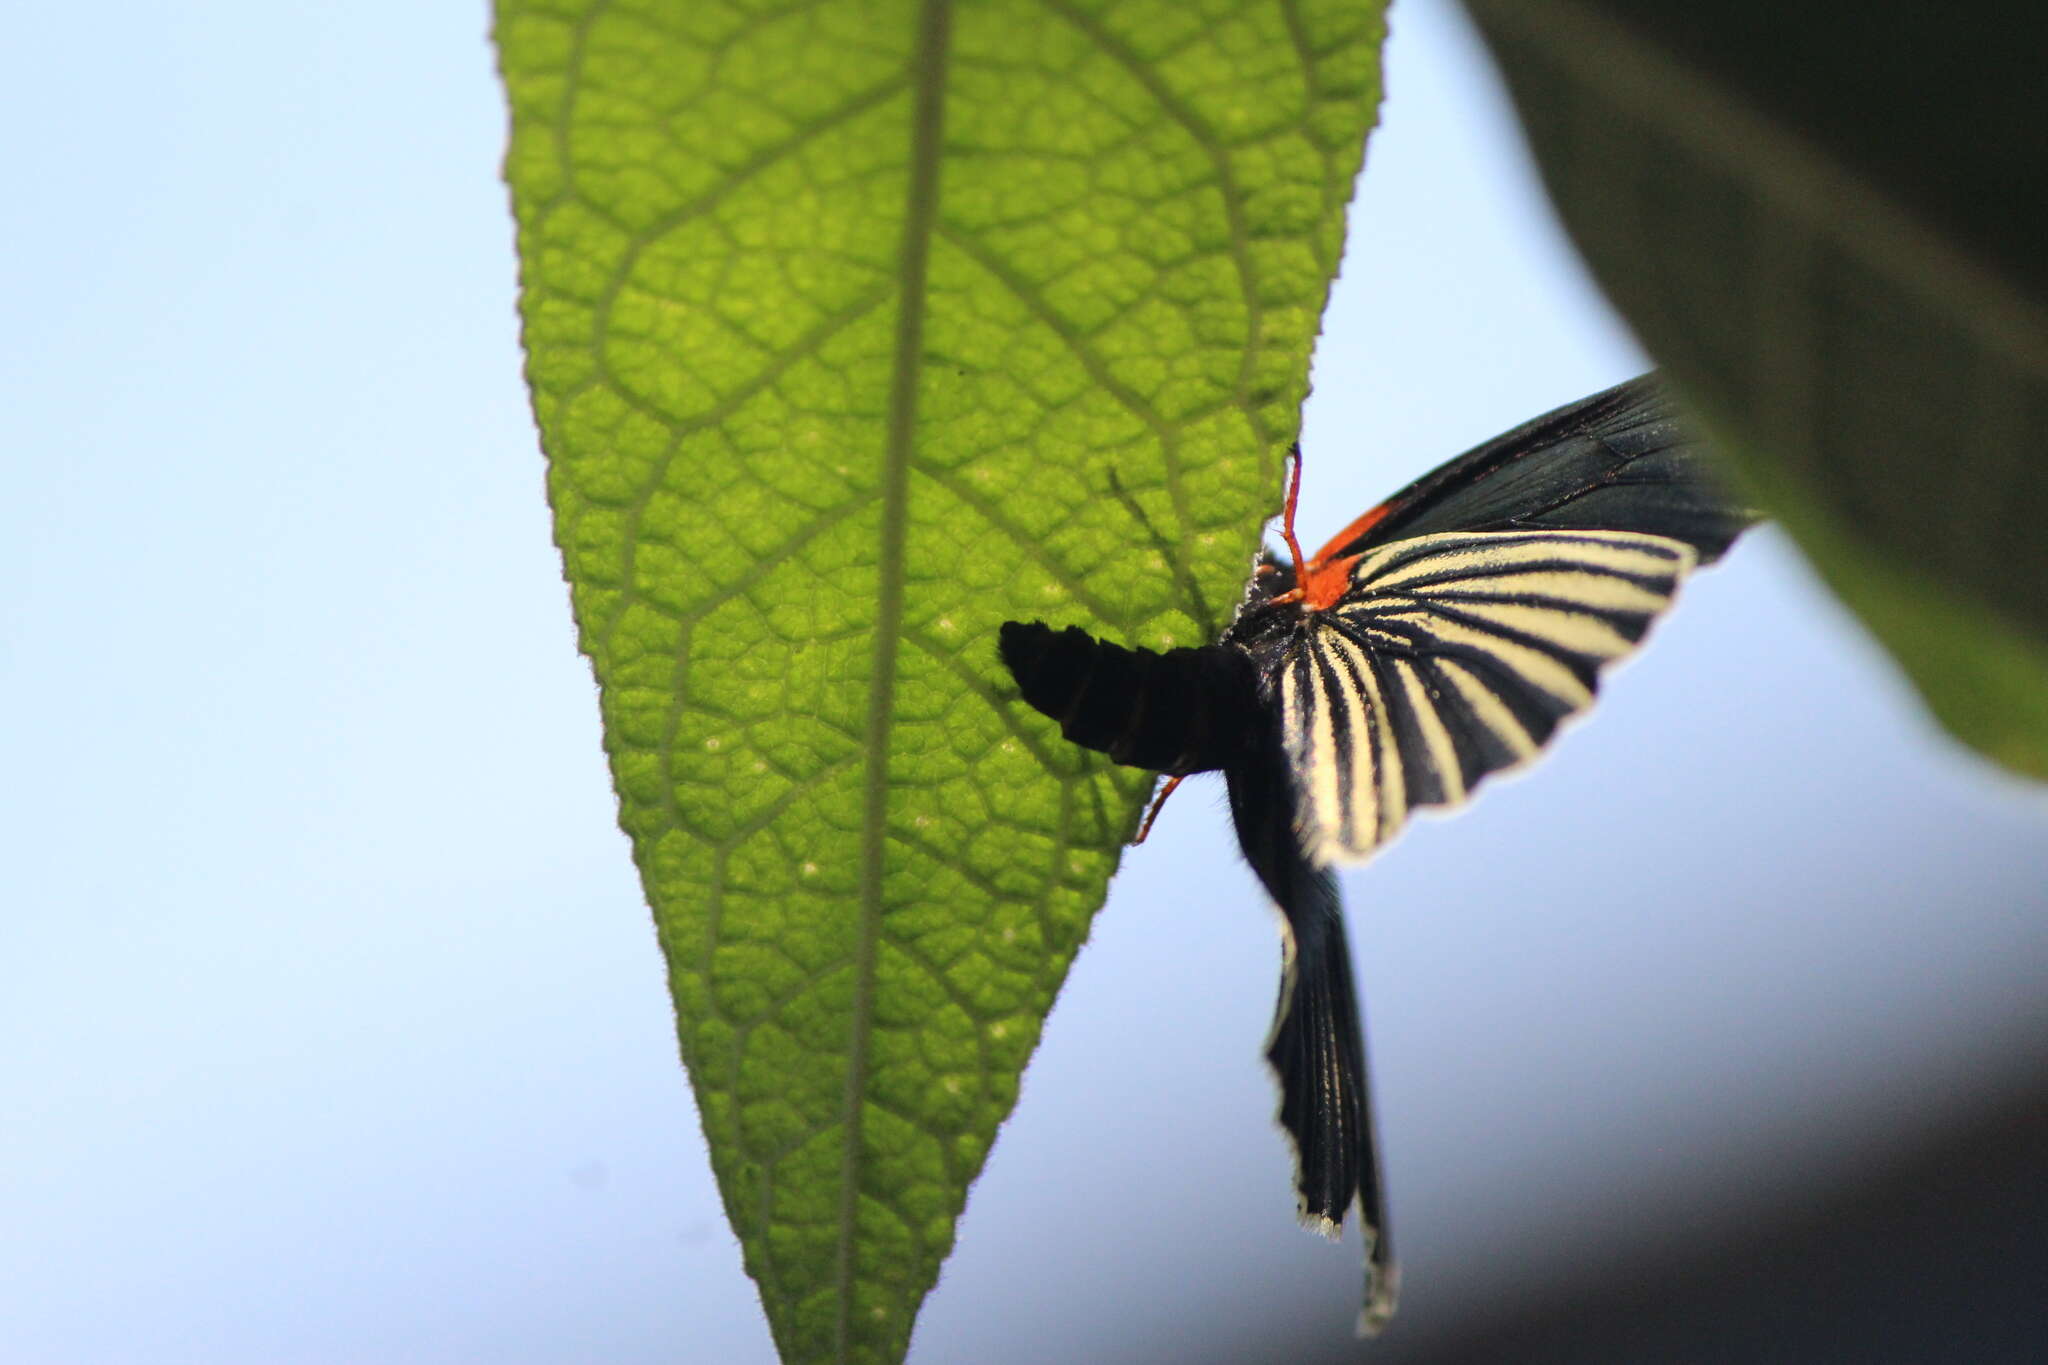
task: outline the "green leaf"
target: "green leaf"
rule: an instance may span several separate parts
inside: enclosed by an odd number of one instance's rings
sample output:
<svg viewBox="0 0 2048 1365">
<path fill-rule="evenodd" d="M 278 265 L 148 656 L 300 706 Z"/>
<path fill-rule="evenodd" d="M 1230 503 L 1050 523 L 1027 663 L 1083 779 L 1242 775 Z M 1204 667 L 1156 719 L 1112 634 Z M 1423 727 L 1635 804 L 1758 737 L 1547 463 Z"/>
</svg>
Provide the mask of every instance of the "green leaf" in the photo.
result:
<svg viewBox="0 0 2048 1365">
<path fill-rule="evenodd" d="M 2041 74 L 2048 10 L 1978 3 L 1937 7 L 1788 5 L 1762 0 L 1707 6 L 1670 0 L 1472 0 L 1470 6 L 1500 60 L 1554 200 L 1596 275 L 1654 354 L 1721 432 L 1735 458 L 1825 577 L 1901 662 L 1937 716 L 1958 737 L 2015 770 L 2048 778 L 2048 357 L 2048 83 Z"/>
<path fill-rule="evenodd" d="M 1956 595 L 1937 582 L 1875 555 L 1857 538 L 1846 534 L 1832 514 L 1791 482 L 1759 484 L 1769 503 L 1788 524 L 1800 528 L 1801 543 L 1831 586 L 1902 665 L 1933 715 L 1956 737 L 2011 770 L 2041 776 L 2048 774 L 2048 648 L 1968 597 Z M 1768 478 L 1773 465 L 1751 459 L 1744 464 Z M 1740 452 L 1734 439 L 1723 439 L 1722 448 Z"/>
<path fill-rule="evenodd" d="M 518 222 L 527 364 L 581 646 L 593 660 L 620 807 L 669 965 L 681 1043 L 725 1202 L 785 1360 L 898 1360 L 1059 985 L 1100 903 L 1148 781 L 1088 756 L 1015 700 L 993 645 L 1004 618 L 1042 618 L 1158 646 L 1207 638 L 1236 599 L 1298 420 L 1310 347 L 1343 239 L 1343 214 L 1378 100 L 1379 5 L 1342 2 L 722 5 L 695 0 L 499 0 L 496 34 L 514 121 L 506 166 Z"/>
</svg>

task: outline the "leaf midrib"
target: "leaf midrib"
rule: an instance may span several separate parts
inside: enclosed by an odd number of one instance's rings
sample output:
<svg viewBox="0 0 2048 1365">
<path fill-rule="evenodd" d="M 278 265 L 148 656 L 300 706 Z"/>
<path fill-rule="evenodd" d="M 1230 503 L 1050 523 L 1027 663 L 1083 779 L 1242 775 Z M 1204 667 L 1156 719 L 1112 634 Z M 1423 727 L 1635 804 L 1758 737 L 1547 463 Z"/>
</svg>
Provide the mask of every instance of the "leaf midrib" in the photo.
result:
<svg viewBox="0 0 2048 1365">
<path fill-rule="evenodd" d="M 924 333 L 928 260 L 936 223 L 941 134 L 952 0 L 923 0 L 912 62 L 913 96 L 910 161 L 901 262 L 901 296 L 896 333 L 883 478 L 874 645 L 865 739 L 866 760 L 852 1030 L 847 1072 L 836 1273 L 835 1355 L 841 1363 L 851 1359 L 854 1265 L 862 1154 L 863 1099 L 867 1083 L 886 850 L 889 774 L 897 658 L 904 599 L 909 476 L 913 452 Z"/>
</svg>

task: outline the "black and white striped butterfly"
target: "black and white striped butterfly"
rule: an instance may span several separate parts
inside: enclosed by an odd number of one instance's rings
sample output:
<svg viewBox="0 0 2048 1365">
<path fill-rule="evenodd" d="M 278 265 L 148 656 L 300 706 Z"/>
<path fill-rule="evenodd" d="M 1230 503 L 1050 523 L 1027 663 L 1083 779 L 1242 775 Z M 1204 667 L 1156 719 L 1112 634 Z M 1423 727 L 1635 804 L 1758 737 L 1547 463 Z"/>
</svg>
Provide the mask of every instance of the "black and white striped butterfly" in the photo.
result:
<svg viewBox="0 0 2048 1365">
<path fill-rule="evenodd" d="M 1284 916 L 1283 977 L 1266 1055 L 1281 1083 L 1280 1119 L 1296 1150 L 1299 1214 L 1307 1224 L 1334 1237 L 1355 1204 L 1365 1231 L 1368 1278 L 1360 1331 L 1375 1332 L 1393 1312 L 1399 1282 L 1387 1234 L 1361 1027 L 1332 865 L 1362 858 L 1393 837 L 1414 808 L 1461 804 L 1487 777 L 1533 758 L 1563 720 L 1592 704 L 1601 668 L 1632 651 L 1690 571 L 1717 558 L 1754 516 L 1722 491 L 1703 446 L 1680 425 L 1655 378 L 1646 376 L 1557 410 L 1454 459 L 1366 513 L 1307 559 L 1292 531 L 1301 467 L 1296 455 L 1283 527 L 1292 563 L 1261 556 L 1233 622 L 1214 645 L 1157 653 L 1035 623 L 1005 623 L 999 648 L 1027 703 L 1059 722 L 1066 739 L 1171 777 L 1159 801 L 1187 774 L 1223 770 L 1242 851 Z"/>
</svg>

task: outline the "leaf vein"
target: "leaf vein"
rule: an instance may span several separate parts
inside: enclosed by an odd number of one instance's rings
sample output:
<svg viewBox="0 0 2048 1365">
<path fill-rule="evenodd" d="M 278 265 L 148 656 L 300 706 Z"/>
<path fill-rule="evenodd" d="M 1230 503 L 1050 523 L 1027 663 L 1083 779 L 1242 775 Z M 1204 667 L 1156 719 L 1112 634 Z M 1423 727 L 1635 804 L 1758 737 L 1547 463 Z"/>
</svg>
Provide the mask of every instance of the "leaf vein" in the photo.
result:
<svg viewBox="0 0 2048 1365">
<path fill-rule="evenodd" d="M 873 661 L 869 694 L 854 1006 L 845 1091 L 846 1118 L 835 1265 L 837 1358 L 848 1362 L 853 1348 L 853 1301 L 859 1185 L 863 1174 L 863 1114 L 872 1041 L 876 966 L 886 871 L 886 833 L 897 652 L 905 596 L 909 477 L 913 459 L 931 240 L 937 215 L 938 185 L 951 10 L 949 0 L 923 0 L 912 61 L 915 83 L 902 255 L 902 283 L 890 394 Z"/>
</svg>

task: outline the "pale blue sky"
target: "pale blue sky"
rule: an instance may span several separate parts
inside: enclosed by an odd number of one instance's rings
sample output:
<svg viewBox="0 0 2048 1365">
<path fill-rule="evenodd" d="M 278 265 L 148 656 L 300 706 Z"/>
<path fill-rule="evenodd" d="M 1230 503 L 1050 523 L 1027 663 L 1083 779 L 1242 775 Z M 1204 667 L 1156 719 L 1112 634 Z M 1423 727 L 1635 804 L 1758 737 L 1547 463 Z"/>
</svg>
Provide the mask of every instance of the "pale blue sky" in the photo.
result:
<svg viewBox="0 0 2048 1365">
<path fill-rule="evenodd" d="M 0 546 L 0 867 L 0 1310 L 10 1363 L 767 1361 L 767 1335 L 720 1209 L 675 1051 L 661 969 L 607 788 L 588 666 L 576 655 L 517 366 L 510 225 L 496 170 L 504 123 L 480 6 L 44 7 L 17 24 L 4 115 L 18 137 L 0 213 L 0 387 L 15 530 Z M 1439 1338 L 1461 1319 L 1810 1191 L 1996 1091 L 2002 1074 L 2048 1059 L 2048 806 L 1953 751 L 1774 532 L 1706 576 L 1552 759 L 1347 877 L 1408 1297 L 1381 1361 Z M 914 1343 L 915 1361 L 1219 1360 L 1303 1322 L 1348 1334 L 1358 1263 L 1298 1231 L 1260 1052 L 1277 972 L 1273 922 L 1231 848 L 1219 792 L 1194 785 L 1130 859 L 1058 1006 Z M 1461 21 L 1439 0 L 1397 5 L 1384 129 L 1375 139 L 1307 418 L 1306 541 L 1470 442 L 1644 367 L 1558 238 Z"/>
</svg>

